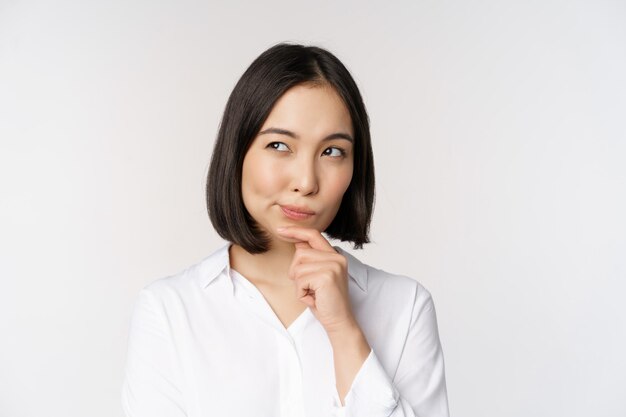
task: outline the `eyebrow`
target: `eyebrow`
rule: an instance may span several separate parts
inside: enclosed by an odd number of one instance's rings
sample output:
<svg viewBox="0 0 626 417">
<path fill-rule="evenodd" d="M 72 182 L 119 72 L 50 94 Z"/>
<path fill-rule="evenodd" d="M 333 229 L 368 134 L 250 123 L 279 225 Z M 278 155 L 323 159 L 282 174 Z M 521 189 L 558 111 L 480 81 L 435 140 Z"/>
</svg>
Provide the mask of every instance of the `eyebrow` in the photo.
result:
<svg viewBox="0 0 626 417">
<path fill-rule="evenodd" d="M 295 139 L 300 139 L 300 137 L 295 133 L 285 129 L 271 127 L 264 130 L 259 133 L 259 135 L 272 133 L 276 134 L 280 134 L 289 136 Z M 352 143 L 354 143 L 353 139 L 350 135 L 345 133 L 338 132 L 329 135 L 322 139 L 326 141 L 334 139 L 343 139 L 347 140 Z"/>
</svg>

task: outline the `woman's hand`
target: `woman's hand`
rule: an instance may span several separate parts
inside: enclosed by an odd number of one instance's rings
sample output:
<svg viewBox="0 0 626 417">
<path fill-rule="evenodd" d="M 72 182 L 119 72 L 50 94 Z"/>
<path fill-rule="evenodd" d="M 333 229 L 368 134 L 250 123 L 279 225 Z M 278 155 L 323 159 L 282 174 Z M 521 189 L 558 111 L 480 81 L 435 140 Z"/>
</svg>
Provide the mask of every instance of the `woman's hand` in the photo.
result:
<svg viewBox="0 0 626 417">
<path fill-rule="evenodd" d="M 294 226 L 277 229 L 279 234 L 287 238 L 292 238 L 299 241 L 295 243 L 296 250 L 289 271 L 289 278 L 295 280 L 297 291 L 297 298 L 307 305 L 312 311 L 315 316 L 329 334 L 341 332 L 358 326 L 350 303 L 348 287 L 347 259 L 341 254 L 337 252 L 317 229 Z"/>
</svg>

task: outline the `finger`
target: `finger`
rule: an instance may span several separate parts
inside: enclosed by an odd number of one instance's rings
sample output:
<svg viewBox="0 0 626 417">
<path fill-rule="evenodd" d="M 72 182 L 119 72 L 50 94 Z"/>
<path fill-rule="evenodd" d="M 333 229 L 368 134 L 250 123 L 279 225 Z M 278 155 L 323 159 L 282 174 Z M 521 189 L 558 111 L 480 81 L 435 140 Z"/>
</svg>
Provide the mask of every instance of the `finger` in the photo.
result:
<svg viewBox="0 0 626 417">
<path fill-rule="evenodd" d="M 314 249 L 306 248 L 302 248 L 296 250 L 288 270 L 288 277 L 292 279 L 294 278 L 294 270 L 299 265 L 309 263 L 314 265 L 326 262 L 335 263 L 347 267 L 347 261 L 344 256 L 336 252 L 330 253 Z"/>
<path fill-rule="evenodd" d="M 295 246 L 297 250 L 302 249 L 310 249 L 312 248 L 308 242 L 297 242 L 296 241 Z"/>
<path fill-rule="evenodd" d="M 278 228 L 277 230 L 280 235 L 287 237 L 291 237 L 302 242 L 307 242 L 312 248 L 328 252 L 335 252 L 335 250 L 322 234 L 316 229 L 297 226 L 288 226 L 284 228 Z"/>
<path fill-rule="evenodd" d="M 324 262 L 335 262 L 341 265 L 347 266 L 347 261 L 344 256 L 336 252 L 330 253 L 313 249 L 301 248 L 296 251 L 289 269 L 289 275 L 293 274 L 293 269 L 298 265 L 305 263 L 315 263 L 313 264 Z"/>
<path fill-rule="evenodd" d="M 326 279 L 319 275 L 318 270 L 310 273 L 305 274 L 301 274 L 296 281 L 295 279 L 296 287 L 296 295 L 297 299 L 302 300 L 309 296 L 312 300 L 316 300 L 317 291 L 322 288 Z"/>
<path fill-rule="evenodd" d="M 297 285 L 300 285 L 304 278 L 311 289 L 317 290 L 322 285 L 329 280 L 335 281 L 335 276 L 345 280 L 346 277 L 345 270 L 340 264 L 334 261 L 323 261 L 325 262 L 313 263 L 306 263 L 297 265 L 293 271 L 293 279 L 296 280 Z"/>
</svg>

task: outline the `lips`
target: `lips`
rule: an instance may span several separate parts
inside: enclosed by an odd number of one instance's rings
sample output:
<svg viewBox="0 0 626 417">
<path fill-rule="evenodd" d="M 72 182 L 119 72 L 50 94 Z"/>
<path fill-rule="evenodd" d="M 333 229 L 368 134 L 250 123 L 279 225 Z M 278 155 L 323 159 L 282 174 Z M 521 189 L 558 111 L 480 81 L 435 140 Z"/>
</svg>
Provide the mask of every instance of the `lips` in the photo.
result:
<svg viewBox="0 0 626 417">
<path fill-rule="evenodd" d="M 289 219 L 299 221 L 308 219 L 314 216 L 315 214 L 313 211 L 305 207 L 297 206 L 284 206 L 280 205 L 282 213 Z"/>
<path fill-rule="evenodd" d="M 281 207 L 288 210 L 288 211 L 300 214 L 305 214 L 312 215 L 316 213 L 306 207 L 289 205 L 281 205 Z"/>
</svg>

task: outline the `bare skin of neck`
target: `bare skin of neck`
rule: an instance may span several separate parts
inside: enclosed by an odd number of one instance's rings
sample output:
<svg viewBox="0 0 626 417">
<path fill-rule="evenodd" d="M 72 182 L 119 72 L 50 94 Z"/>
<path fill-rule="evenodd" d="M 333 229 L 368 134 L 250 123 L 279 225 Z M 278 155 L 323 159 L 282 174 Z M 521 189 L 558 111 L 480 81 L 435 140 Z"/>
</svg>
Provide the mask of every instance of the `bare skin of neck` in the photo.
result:
<svg viewBox="0 0 626 417">
<path fill-rule="evenodd" d="M 230 267 L 244 276 L 251 281 L 262 285 L 276 288 L 287 287 L 293 287 L 293 281 L 288 278 L 288 273 L 295 251 L 295 247 L 294 243 L 281 240 L 273 242 L 270 250 L 261 254 L 251 254 L 237 244 L 232 244 L 229 249 L 230 261 Z"/>
</svg>

